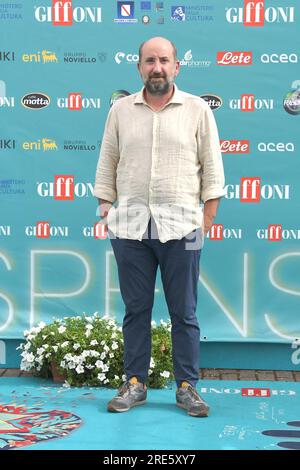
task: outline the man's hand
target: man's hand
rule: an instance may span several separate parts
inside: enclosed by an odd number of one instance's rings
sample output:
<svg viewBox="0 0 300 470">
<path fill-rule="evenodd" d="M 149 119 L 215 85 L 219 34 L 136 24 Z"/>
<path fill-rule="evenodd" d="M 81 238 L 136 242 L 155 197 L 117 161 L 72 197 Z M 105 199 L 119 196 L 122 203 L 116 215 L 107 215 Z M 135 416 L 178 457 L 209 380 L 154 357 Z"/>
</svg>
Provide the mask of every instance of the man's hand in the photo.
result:
<svg viewBox="0 0 300 470">
<path fill-rule="evenodd" d="M 206 201 L 204 205 L 204 236 L 206 236 L 213 224 L 215 216 L 216 216 L 219 203 L 219 198 L 217 199 L 211 199 Z"/>
<path fill-rule="evenodd" d="M 112 205 L 112 202 L 106 200 L 100 199 L 98 199 L 99 203 L 99 215 L 101 219 L 101 221 L 104 225 L 105 226 L 105 230 L 106 232 L 108 228 L 107 223 L 107 216 L 108 212 Z"/>
</svg>

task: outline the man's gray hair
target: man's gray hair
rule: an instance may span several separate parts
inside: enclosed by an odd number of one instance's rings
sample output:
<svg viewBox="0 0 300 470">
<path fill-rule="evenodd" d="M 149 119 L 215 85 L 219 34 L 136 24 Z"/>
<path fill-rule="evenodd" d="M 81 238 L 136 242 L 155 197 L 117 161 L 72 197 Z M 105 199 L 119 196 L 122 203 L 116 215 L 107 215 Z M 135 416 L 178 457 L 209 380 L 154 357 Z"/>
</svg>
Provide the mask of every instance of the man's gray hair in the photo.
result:
<svg viewBox="0 0 300 470">
<path fill-rule="evenodd" d="M 171 45 L 173 50 L 174 59 L 176 62 L 177 58 L 177 50 L 175 45 L 172 41 L 168 40 L 169 41 Z M 144 45 L 148 42 L 148 40 L 143 42 L 142 42 L 139 48 L 139 63 L 141 62 L 142 54 L 142 49 Z"/>
</svg>

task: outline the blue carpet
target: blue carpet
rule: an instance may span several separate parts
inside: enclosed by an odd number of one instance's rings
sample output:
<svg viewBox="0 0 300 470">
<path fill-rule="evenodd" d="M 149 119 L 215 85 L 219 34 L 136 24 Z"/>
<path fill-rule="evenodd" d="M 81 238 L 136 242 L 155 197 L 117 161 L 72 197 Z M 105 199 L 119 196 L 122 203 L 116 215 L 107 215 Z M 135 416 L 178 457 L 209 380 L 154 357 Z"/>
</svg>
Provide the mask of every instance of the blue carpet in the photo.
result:
<svg viewBox="0 0 300 470">
<path fill-rule="evenodd" d="M 192 418 L 174 404 L 175 386 L 162 390 L 149 389 L 147 405 L 132 409 L 129 413 L 115 414 L 106 412 L 106 403 L 115 394 L 114 390 L 98 388 L 76 388 L 66 389 L 47 380 L 32 378 L 0 378 L 0 449 L 61 450 L 92 450 L 107 449 L 111 450 L 166 449 L 192 450 L 213 449 L 254 449 L 275 450 L 300 448 L 300 383 L 290 382 L 211 381 L 207 380 L 199 382 L 198 388 L 203 398 L 211 405 L 211 415 L 207 418 Z"/>
</svg>

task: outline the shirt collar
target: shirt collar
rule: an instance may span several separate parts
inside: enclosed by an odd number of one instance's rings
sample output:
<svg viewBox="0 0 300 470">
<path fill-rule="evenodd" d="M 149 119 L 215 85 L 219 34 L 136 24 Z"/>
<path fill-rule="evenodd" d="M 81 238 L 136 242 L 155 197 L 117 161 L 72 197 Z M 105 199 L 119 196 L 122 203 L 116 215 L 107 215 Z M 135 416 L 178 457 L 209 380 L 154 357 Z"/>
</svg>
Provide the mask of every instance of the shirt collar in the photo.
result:
<svg viewBox="0 0 300 470">
<path fill-rule="evenodd" d="M 174 92 L 172 97 L 170 100 L 166 105 L 170 104 L 171 103 L 178 104 L 182 104 L 184 103 L 184 99 L 182 93 L 178 88 L 174 82 Z M 145 87 L 143 87 L 137 94 L 134 101 L 134 104 L 143 104 L 148 105 L 144 98 L 144 91 Z"/>
</svg>

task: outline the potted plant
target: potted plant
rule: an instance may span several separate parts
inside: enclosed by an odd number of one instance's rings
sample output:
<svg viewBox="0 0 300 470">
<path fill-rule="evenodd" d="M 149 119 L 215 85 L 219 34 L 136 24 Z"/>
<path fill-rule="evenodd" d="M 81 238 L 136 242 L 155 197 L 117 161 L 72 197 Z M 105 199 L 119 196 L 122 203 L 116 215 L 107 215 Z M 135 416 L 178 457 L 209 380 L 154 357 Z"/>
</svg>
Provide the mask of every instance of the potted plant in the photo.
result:
<svg viewBox="0 0 300 470">
<path fill-rule="evenodd" d="M 21 370 L 31 371 L 37 376 L 46 377 L 60 375 L 56 380 L 60 381 L 65 380 L 65 386 L 103 386 L 118 388 L 125 380 L 123 373 L 123 341 L 122 328 L 118 326 L 115 320 L 107 316 L 100 317 L 96 312 L 92 317 L 87 315 L 57 319 L 47 325 L 42 321 L 38 326 L 24 332 L 25 341 L 19 347 L 22 351 Z M 171 324 L 161 320 L 159 325 L 152 321 L 152 354 L 149 372 L 148 387 L 163 388 L 174 378 L 172 371 L 171 342 Z"/>
</svg>

